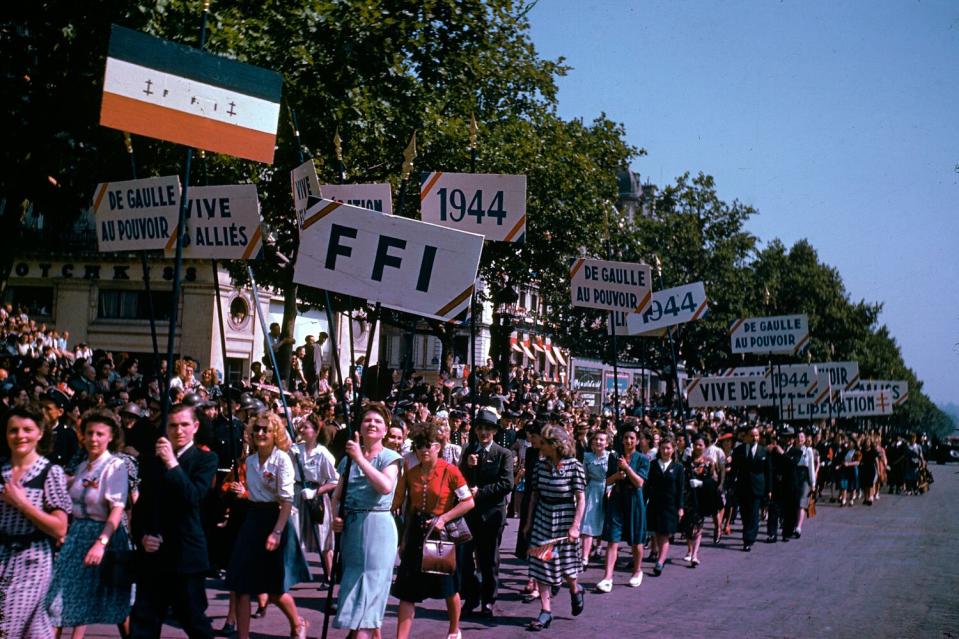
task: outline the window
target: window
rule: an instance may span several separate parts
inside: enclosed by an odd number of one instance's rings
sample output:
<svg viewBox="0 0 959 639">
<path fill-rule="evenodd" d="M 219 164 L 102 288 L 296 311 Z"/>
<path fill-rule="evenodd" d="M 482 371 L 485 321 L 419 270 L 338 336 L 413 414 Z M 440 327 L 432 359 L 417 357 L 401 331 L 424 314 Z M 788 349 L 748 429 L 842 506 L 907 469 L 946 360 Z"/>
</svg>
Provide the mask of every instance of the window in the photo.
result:
<svg viewBox="0 0 959 639">
<path fill-rule="evenodd" d="M 248 360 L 239 358 L 227 358 L 226 374 L 227 382 L 231 384 L 240 383 L 245 375 L 244 374 L 248 367 Z"/>
<path fill-rule="evenodd" d="M 104 290 L 100 289 L 99 296 L 97 318 L 101 320 L 150 320 L 150 305 L 145 291 L 123 290 Z M 169 320 L 172 303 L 172 291 L 152 291 L 152 302 L 155 319 L 159 321 Z"/>
<path fill-rule="evenodd" d="M 22 307 L 29 316 L 52 317 L 53 313 L 54 290 L 52 286 L 10 286 L 5 290 L 3 299 L 4 303 L 10 303 L 16 309 Z"/>
<path fill-rule="evenodd" d="M 242 330 L 247 326 L 250 320 L 250 306 L 246 298 L 238 294 L 232 300 L 229 305 L 229 323 L 234 330 Z"/>
</svg>

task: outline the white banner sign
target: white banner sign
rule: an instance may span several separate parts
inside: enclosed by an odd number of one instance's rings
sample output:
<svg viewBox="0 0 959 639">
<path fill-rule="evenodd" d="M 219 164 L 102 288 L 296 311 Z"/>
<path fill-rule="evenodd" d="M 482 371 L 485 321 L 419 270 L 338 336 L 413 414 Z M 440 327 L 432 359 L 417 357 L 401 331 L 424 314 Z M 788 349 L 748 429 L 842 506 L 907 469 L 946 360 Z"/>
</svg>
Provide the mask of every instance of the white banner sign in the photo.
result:
<svg viewBox="0 0 959 639">
<path fill-rule="evenodd" d="M 572 306 L 633 313 L 640 313 L 646 309 L 652 297 L 651 269 L 649 265 L 638 263 L 617 262 L 583 258 L 578 258 L 574 262 L 570 272 Z"/>
<path fill-rule="evenodd" d="M 844 362 L 824 362 L 811 364 L 817 368 L 817 372 L 821 375 L 828 372 L 829 378 L 829 383 L 835 393 L 844 390 L 854 390 L 859 381 L 860 375 L 858 362 L 852 361 Z M 819 385 L 819 391 L 817 395 L 824 393 L 824 385 L 821 381 Z"/>
<path fill-rule="evenodd" d="M 483 237 L 397 216 L 392 216 L 324 199 L 307 209 L 301 230 L 300 245 L 294 273 L 296 283 L 358 297 L 406 312 L 442 320 L 451 320 L 469 305 L 483 246 Z"/>
<path fill-rule="evenodd" d="M 421 215 L 423 221 L 482 235 L 489 241 L 524 242 L 526 229 L 526 175 L 514 175 L 432 172 L 427 176 L 421 187 Z"/>
<path fill-rule="evenodd" d="M 308 207 L 309 197 L 321 198 L 321 191 L 313 160 L 311 158 L 291 171 L 291 182 L 294 208 L 299 226 L 302 227 L 305 212 Z"/>
<path fill-rule="evenodd" d="M 872 391 L 887 390 L 891 395 L 894 406 L 901 406 L 908 398 L 908 382 L 904 380 L 898 380 L 894 381 L 886 380 L 859 380 L 852 389 L 858 391 Z"/>
<path fill-rule="evenodd" d="M 798 353 L 808 344 L 809 336 L 808 316 L 803 315 L 782 316 L 738 319 L 729 330 L 731 339 L 732 353 Z"/>
<path fill-rule="evenodd" d="M 813 420 L 833 418 L 854 418 L 893 415 L 893 403 L 891 392 L 887 390 L 878 391 L 853 391 L 843 392 L 830 403 L 827 398 L 820 401 L 798 401 L 794 403 L 789 411 L 784 411 L 786 417 L 792 419 Z M 788 413 L 793 413 L 795 417 L 788 417 Z"/>
<path fill-rule="evenodd" d="M 780 365 L 774 364 L 770 366 L 757 366 L 735 367 L 723 370 L 718 376 L 723 377 L 739 377 L 762 376 L 773 380 L 774 387 L 780 389 L 785 397 L 813 397 L 818 385 L 818 375 L 815 365 L 799 364 Z"/>
<path fill-rule="evenodd" d="M 205 259 L 209 258 L 247 260 L 256 257 L 262 244 L 259 209 L 259 202 L 255 184 L 190 187 L 187 193 L 186 233 L 184 237 L 183 254 L 184 259 Z M 174 257 L 176 237 L 175 231 L 168 240 L 165 249 L 167 257 Z"/>
<path fill-rule="evenodd" d="M 771 379 L 760 376 L 750 376 L 748 377 L 702 377 L 690 379 L 686 386 L 687 404 L 693 408 L 722 407 L 754 407 L 778 405 L 778 400 L 774 393 Z"/>
<path fill-rule="evenodd" d="M 96 189 L 93 204 L 99 252 L 122 251 L 134 251 L 164 249 L 178 220 L 180 199 L 180 184 L 177 175 L 99 184 Z"/>
<path fill-rule="evenodd" d="M 708 303 L 702 281 L 682 286 L 653 292 L 651 300 L 645 312 L 639 313 L 631 313 L 613 312 L 609 321 L 616 321 L 616 335 L 633 336 L 663 336 L 667 327 L 696 320 L 703 316 L 708 310 Z"/>
<path fill-rule="evenodd" d="M 387 214 L 393 214 L 391 187 L 390 183 L 375 183 L 373 184 L 344 184 L 340 185 L 328 184 L 320 185 L 321 197 L 340 202 L 353 206 L 372 210 Z"/>
</svg>

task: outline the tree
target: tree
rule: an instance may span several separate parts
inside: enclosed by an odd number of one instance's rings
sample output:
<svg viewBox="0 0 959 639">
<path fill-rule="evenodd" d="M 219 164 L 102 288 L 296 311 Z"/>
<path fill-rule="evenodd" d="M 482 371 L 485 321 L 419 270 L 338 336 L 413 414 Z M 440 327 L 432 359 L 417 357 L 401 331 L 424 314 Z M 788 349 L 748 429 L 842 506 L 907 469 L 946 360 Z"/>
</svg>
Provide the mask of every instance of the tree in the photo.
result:
<svg viewBox="0 0 959 639">
<path fill-rule="evenodd" d="M 280 71 L 284 76 L 284 101 L 275 164 L 269 167 L 213 154 L 204 163 L 211 183 L 257 182 L 274 255 L 295 258 L 297 234 L 292 212 L 288 170 L 300 162 L 300 151 L 316 159 L 321 181 L 337 180 L 331 139 L 339 131 L 350 181 L 391 181 L 402 205 L 396 214 L 416 217 L 418 180 L 398 183 L 402 152 L 414 130 L 418 136 L 417 170 L 469 171 L 468 123 L 472 113 L 480 124 L 478 171 L 528 174 L 528 239 L 524 246 L 487 244 L 480 272 L 494 286 L 542 280 L 555 289 L 580 246 L 595 247 L 600 237 L 597 214 L 604 199 L 616 197 L 614 169 L 626 163 L 636 152 L 623 141 L 623 129 L 602 116 L 590 125 L 558 118 L 555 78 L 567 72 L 562 60 L 542 60 L 531 43 L 527 16 L 531 3 L 506 0 L 433 0 L 413 4 L 399 0 L 292 1 L 266 4 L 244 0 L 212 6 L 206 49 L 212 52 Z M 30 53 L 3 63 L 7 93 L 25 96 L 10 119 L 30 121 L 30 132 L 5 151 L 4 162 L 23 169 L 2 185 L 5 200 L 45 209 L 46 175 L 70 175 L 63 188 L 76 195 L 72 203 L 57 208 L 70 221 L 88 200 L 95 182 L 129 175 L 117 133 L 98 128 L 96 110 L 110 21 L 194 46 L 198 45 L 198 2 L 184 0 L 148 3 L 142 1 L 119 3 L 49 3 L 29 6 L 3 31 L 6 48 Z M 22 161 L 49 138 L 51 145 L 59 139 L 46 130 L 67 94 L 56 87 L 72 78 L 71 100 L 83 106 L 63 127 L 70 146 L 84 148 L 91 161 L 52 169 Z M 291 324 L 294 299 L 307 306 L 323 306 L 323 297 L 310 290 L 296 290 L 289 270 L 271 260 L 254 264 L 258 283 L 282 291 L 288 302 L 285 324 Z M 161 174 L 178 171 L 183 150 L 162 142 L 136 140 L 142 173 Z M 22 87 L 21 75 L 45 76 L 43 101 Z M 297 112 L 303 149 L 294 144 L 288 113 Z M 447 345 L 453 332 L 436 322 L 433 327 Z M 246 281 L 242 267 L 230 271 L 238 282 Z M 335 296 L 334 305 L 343 309 L 352 302 Z M 27 194 L 21 184 L 39 185 Z"/>
</svg>

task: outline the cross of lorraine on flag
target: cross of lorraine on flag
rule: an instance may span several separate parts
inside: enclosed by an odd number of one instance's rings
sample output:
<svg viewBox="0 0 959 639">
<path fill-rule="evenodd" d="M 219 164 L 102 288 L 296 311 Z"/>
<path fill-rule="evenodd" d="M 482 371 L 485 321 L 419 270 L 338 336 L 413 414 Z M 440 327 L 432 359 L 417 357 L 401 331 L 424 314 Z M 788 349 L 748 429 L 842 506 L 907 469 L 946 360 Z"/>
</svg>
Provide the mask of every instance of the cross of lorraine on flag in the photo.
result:
<svg viewBox="0 0 959 639">
<path fill-rule="evenodd" d="M 273 160 L 282 86 L 282 76 L 276 72 L 225 58 L 113 24 L 108 52 L 101 109 L 100 125 L 224 154 L 272 164 Z"/>
</svg>

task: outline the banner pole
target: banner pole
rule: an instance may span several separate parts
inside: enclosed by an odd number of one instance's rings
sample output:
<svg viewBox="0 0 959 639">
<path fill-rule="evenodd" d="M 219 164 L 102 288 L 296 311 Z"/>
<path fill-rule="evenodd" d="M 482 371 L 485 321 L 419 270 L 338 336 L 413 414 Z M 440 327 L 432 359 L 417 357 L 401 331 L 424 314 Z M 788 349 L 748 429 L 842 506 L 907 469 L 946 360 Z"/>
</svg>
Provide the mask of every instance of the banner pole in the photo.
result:
<svg viewBox="0 0 959 639">
<path fill-rule="evenodd" d="M 160 422 L 161 428 L 165 428 L 171 404 L 169 391 L 174 367 L 174 356 L 176 341 L 176 332 L 181 291 L 181 275 L 183 260 L 183 239 L 185 232 L 186 215 L 193 151 L 193 147 L 187 147 L 184 168 L 184 180 L 181 192 L 177 226 L 175 228 L 176 236 L 173 281 L 173 298 L 170 313 L 169 328 L 166 353 L 167 369 L 162 389 L 161 417 Z M 203 6 L 199 47 L 201 51 L 205 48 L 207 25 L 209 13 L 209 1 L 205 1 Z"/>
<path fill-rule="evenodd" d="M 155 313 L 149 275 L 149 268 L 145 251 L 138 251 L 140 259 L 144 288 L 147 300 L 153 355 L 153 366 L 159 388 L 162 388 L 161 376 L 160 359 Z M 131 135 L 124 131 L 124 140 L 126 149 L 130 159 L 132 179 L 137 179 L 137 168 Z"/>
<path fill-rule="evenodd" d="M 470 339 L 470 352 L 468 360 L 470 364 L 470 396 L 471 416 L 470 423 L 474 425 L 478 409 L 477 405 L 476 344 L 476 288 L 474 284 L 470 299 L 469 319 Z M 477 159 L 478 154 L 476 146 L 477 128 L 475 117 L 471 116 L 470 129 L 470 141 L 471 173 L 476 173 Z M 504 379 L 500 382 L 505 390 L 508 386 L 508 379 Z M 508 335 L 505 342 L 509 342 Z"/>
<path fill-rule="evenodd" d="M 673 369 L 673 374 L 675 387 L 675 391 L 681 412 L 681 418 L 685 423 L 686 415 L 686 408 L 684 396 L 680 387 L 676 352 L 671 330 L 667 327 L 666 331 Z M 656 255 L 655 263 L 661 290 L 665 289 L 662 271 L 662 263 L 659 257 Z"/>
</svg>

